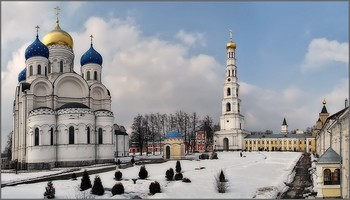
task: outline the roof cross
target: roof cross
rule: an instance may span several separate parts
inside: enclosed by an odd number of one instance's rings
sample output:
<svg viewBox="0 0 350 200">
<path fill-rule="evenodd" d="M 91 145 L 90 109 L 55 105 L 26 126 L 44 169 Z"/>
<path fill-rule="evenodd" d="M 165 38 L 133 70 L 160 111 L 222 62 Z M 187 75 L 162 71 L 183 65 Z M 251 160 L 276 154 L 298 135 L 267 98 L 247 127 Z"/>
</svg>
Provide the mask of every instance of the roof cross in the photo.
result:
<svg viewBox="0 0 350 200">
<path fill-rule="evenodd" d="M 230 41 L 232 41 L 232 30 L 230 28 L 229 32 L 230 36 Z"/>
<path fill-rule="evenodd" d="M 38 31 L 40 27 L 37 25 L 35 28 L 37 29 L 37 33 L 38 35 Z"/>
</svg>

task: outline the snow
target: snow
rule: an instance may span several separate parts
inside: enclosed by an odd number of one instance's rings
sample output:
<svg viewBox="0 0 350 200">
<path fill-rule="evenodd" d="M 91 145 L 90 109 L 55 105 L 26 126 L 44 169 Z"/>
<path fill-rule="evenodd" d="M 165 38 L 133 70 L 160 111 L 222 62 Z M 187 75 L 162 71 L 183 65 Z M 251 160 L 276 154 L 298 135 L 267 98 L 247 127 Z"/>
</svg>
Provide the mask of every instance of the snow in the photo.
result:
<svg viewBox="0 0 350 200">
<path fill-rule="evenodd" d="M 284 182 L 288 183 L 292 181 L 294 176 L 293 169 L 302 154 L 298 152 L 244 152 L 245 157 L 240 157 L 239 152 L 218 152 L 219 160 L 180 160 L 183 176 L 190 179 L 192 183 L 185 183 L 181 181 L 167 181 L 165 177 L 165 173 L 167 169 L 172 168 L 175 170 L 176 161 L 170 161 L 158 164 L 147 164 L 146 167 L 149 177 L 145 180 L 137 180 L 135 185 L 131 179 L 138 177 L 138 173 L 141 166 L 136 165 L 132 167 L 120 170 L 123 174 L 123 179 L 121 182 L 125 189 L 125 194 L 112 196 L 111 192 L 108 189 L 103 196 L 96 196 L 95 198 L 129 199 L 138 196 L 142 198 L 154 199 L 185 198 L 207 198 L 212 199 L 231 198 L 276 198 L 279 192 L 283 192 L 286 188 Z M 1 192 L 2 198 L 42 198 L 47 182 L 39 182 L 41 183 L 26 184 L 4 187 Z M 56 198 L 63 199 L 72 198 L 95 197 L 89 194 L 90 189 L 84 192 L 79 191 L 81 176 L 76 180 L 57 180 L 53 181 L 53 185 L 56 189 Z M 218 193 L 215 186 L 215 176 L 223 169 L 225 176 L 228 181 L 228 188 L 226 193 Z M 116 182 L 114 179 L 114 171 L 111 171 L 98 174 L 102 181 L 103 187 L 111 189 Z M 161 186 L 162 193 L 158 193 L 154 195 L 149 195 L 149 184 L 154 181 L 158 181 Z M 2 181 L 5 176 L 7 181 L 14 179 L 18 176 L 26 176 L 23 174 L 2 174 Z M 96 174 L 89 176 L 92 183 Z"/>
</svg>

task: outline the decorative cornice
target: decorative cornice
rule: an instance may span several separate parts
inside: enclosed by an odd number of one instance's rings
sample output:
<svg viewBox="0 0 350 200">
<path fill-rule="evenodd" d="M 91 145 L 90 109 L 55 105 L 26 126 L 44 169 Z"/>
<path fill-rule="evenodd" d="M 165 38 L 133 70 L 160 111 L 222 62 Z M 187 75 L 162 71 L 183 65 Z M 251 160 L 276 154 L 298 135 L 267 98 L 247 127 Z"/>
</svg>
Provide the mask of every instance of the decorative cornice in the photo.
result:
<svg viewBox="0 0 350 200">
<path fill-rule="evenodd" d="M 65 109 L 61 109 L 57 111 L 58 115 L 67 114 L 93 114 L 93 112 L 88 108 L 63 108 Z"/>
<path fill-rule="evenodd" d="M 100 117 L 100 116 L 107 117 L 113 117 L 113 112 L 105 110 L 101 111 L 95 111 L 95 116 Z"/>
<path fill-rule="evenodd" d="M 34 110 L 33 110 L 29 112 L 29 117 L 40 115 L 56 115 L 56 111 L 55 111 L 50 108 L 39 108 Z"/>
</svg>

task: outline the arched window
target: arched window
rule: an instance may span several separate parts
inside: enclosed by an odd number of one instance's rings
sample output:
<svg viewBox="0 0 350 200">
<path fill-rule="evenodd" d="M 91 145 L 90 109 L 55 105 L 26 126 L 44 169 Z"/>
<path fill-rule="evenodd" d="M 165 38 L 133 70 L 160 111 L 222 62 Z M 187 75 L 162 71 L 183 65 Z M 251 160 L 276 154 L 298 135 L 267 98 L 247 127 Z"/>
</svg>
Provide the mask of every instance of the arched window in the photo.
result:
<svg viewBox="0 0 350 200">
<path fill-rule="evenodd" d="M 331 173 L 330 169 L 325 169 L 323 173 L 324 186 L 325 185 L 331 185 L 332 184 L 331 177 Z"/>
<path fill-rule="evenodd" d="M 87 80 L 90 80 L 90 71 L 87 71 Z"/>
<path fill-rule="evenodd" d="M 97 71 L 94 71 L 94 80 L 97 80 Z"/>
<path fill-rule="evenodd" d="M 227 88 L 227 96 L 230 96 L 231 94 L 231 89 L 229 88 Z"/>
<path fill-rule="evenodd" d="M 35 131 L 34 138 L 35 136 L 34 141 L 34 146 L 38 146 L 39 144 L 39 128 L 35 128 Z"/>
<path fill-rule="evenodd" d="M 228 76 L 232 76 L 230 74 L 230 70 L 228 70 Z"/>
<path fill-rule="evenodd" d="M 74 127 L 72 126 L 70 127 L 69 128 L 69 144 L 74 144 Z"/>
<path fill-rule="evenodd" d="M 51 128 L 50 131 L 50 145 L 53 145 L 53 128 Z"/>
<path fill-rule="evenodd" d="M 236 95 L 238 98 L 238 88 L 236 88 Z"/>
<path fill-rule="evenodd" d="M 90 144 L 90 127 L 87 127 L 87 144 Z"/>
<path fill-rule="evenodd" d="M 63 72 L 63 61 L 60 61 L 60 72 Z"/>
<path fill-rule="evenodd" d="M 45 69 L 44 72 L 45 72 L 45 76 L 47 76 L 47 67 L 43 68 Z"/>
<path fill-rule="evenodd" d="M 332 179 L 334 179 L 332 181 L 334 185 L 339 185 L 340 183 L 340 177 L 341 179 L 340 174 L 340 169 L 335 169 L 333 173 Z"/>
<path fill-rule="evenodd" d="M 238 114 L 240 111 L 240 104 L 238 102 Z"/>
<path fill-rule="evenodd" d="M 33 66 L 30 66 L 29 69 L 30 73 L 29 74 L 31 77 L 33 74 Z"/>
<path fill-rule="evenodd" d="M 82 77 L 84 80 L 84 73 L 82 73 Z"/>
<path fill-rule="evenodd" d="M 231 111 L 231 105 L 232 104 L 228 103 L 226 105 L 226 111 Z"/>
<path fill-rule="evenodd" d="M 99 128 L 98 131 L 98 144 L 103 144 L 103 133 L 102 128 Z"/>
<path fill-rule="evenodd" d="M 41 65 L 38 65 L 37 74 L 41 74 Z"/>
</svg>

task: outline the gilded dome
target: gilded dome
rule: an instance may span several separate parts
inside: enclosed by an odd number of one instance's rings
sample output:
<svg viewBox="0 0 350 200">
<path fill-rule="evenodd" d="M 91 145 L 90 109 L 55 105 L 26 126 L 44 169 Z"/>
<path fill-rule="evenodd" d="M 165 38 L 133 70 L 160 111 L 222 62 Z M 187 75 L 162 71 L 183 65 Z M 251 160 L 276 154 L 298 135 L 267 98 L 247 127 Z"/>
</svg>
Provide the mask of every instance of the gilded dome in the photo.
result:
<svg viewBox="0 0 350 200">
<path fill-rule="evenodd" d="M 43 43 L 47 46 L 55 44 L 61 44 L 69 46 L 71 48 L 73 48 L 73 40 L 71 36 L 65 31 L 61 29 L 59 25 L 58 20 L 56 20 L 56 25 L 55 29 L 50 32 L 44 36 L 43 40 L 42 38 Z"/>
<path fill-rule="evenodd" d="M 226 49 L 227 49 L 231 48 L 236 49 L 236 43 L 235 43 L 231 41 L 226 44 Z"/>
</svg>

